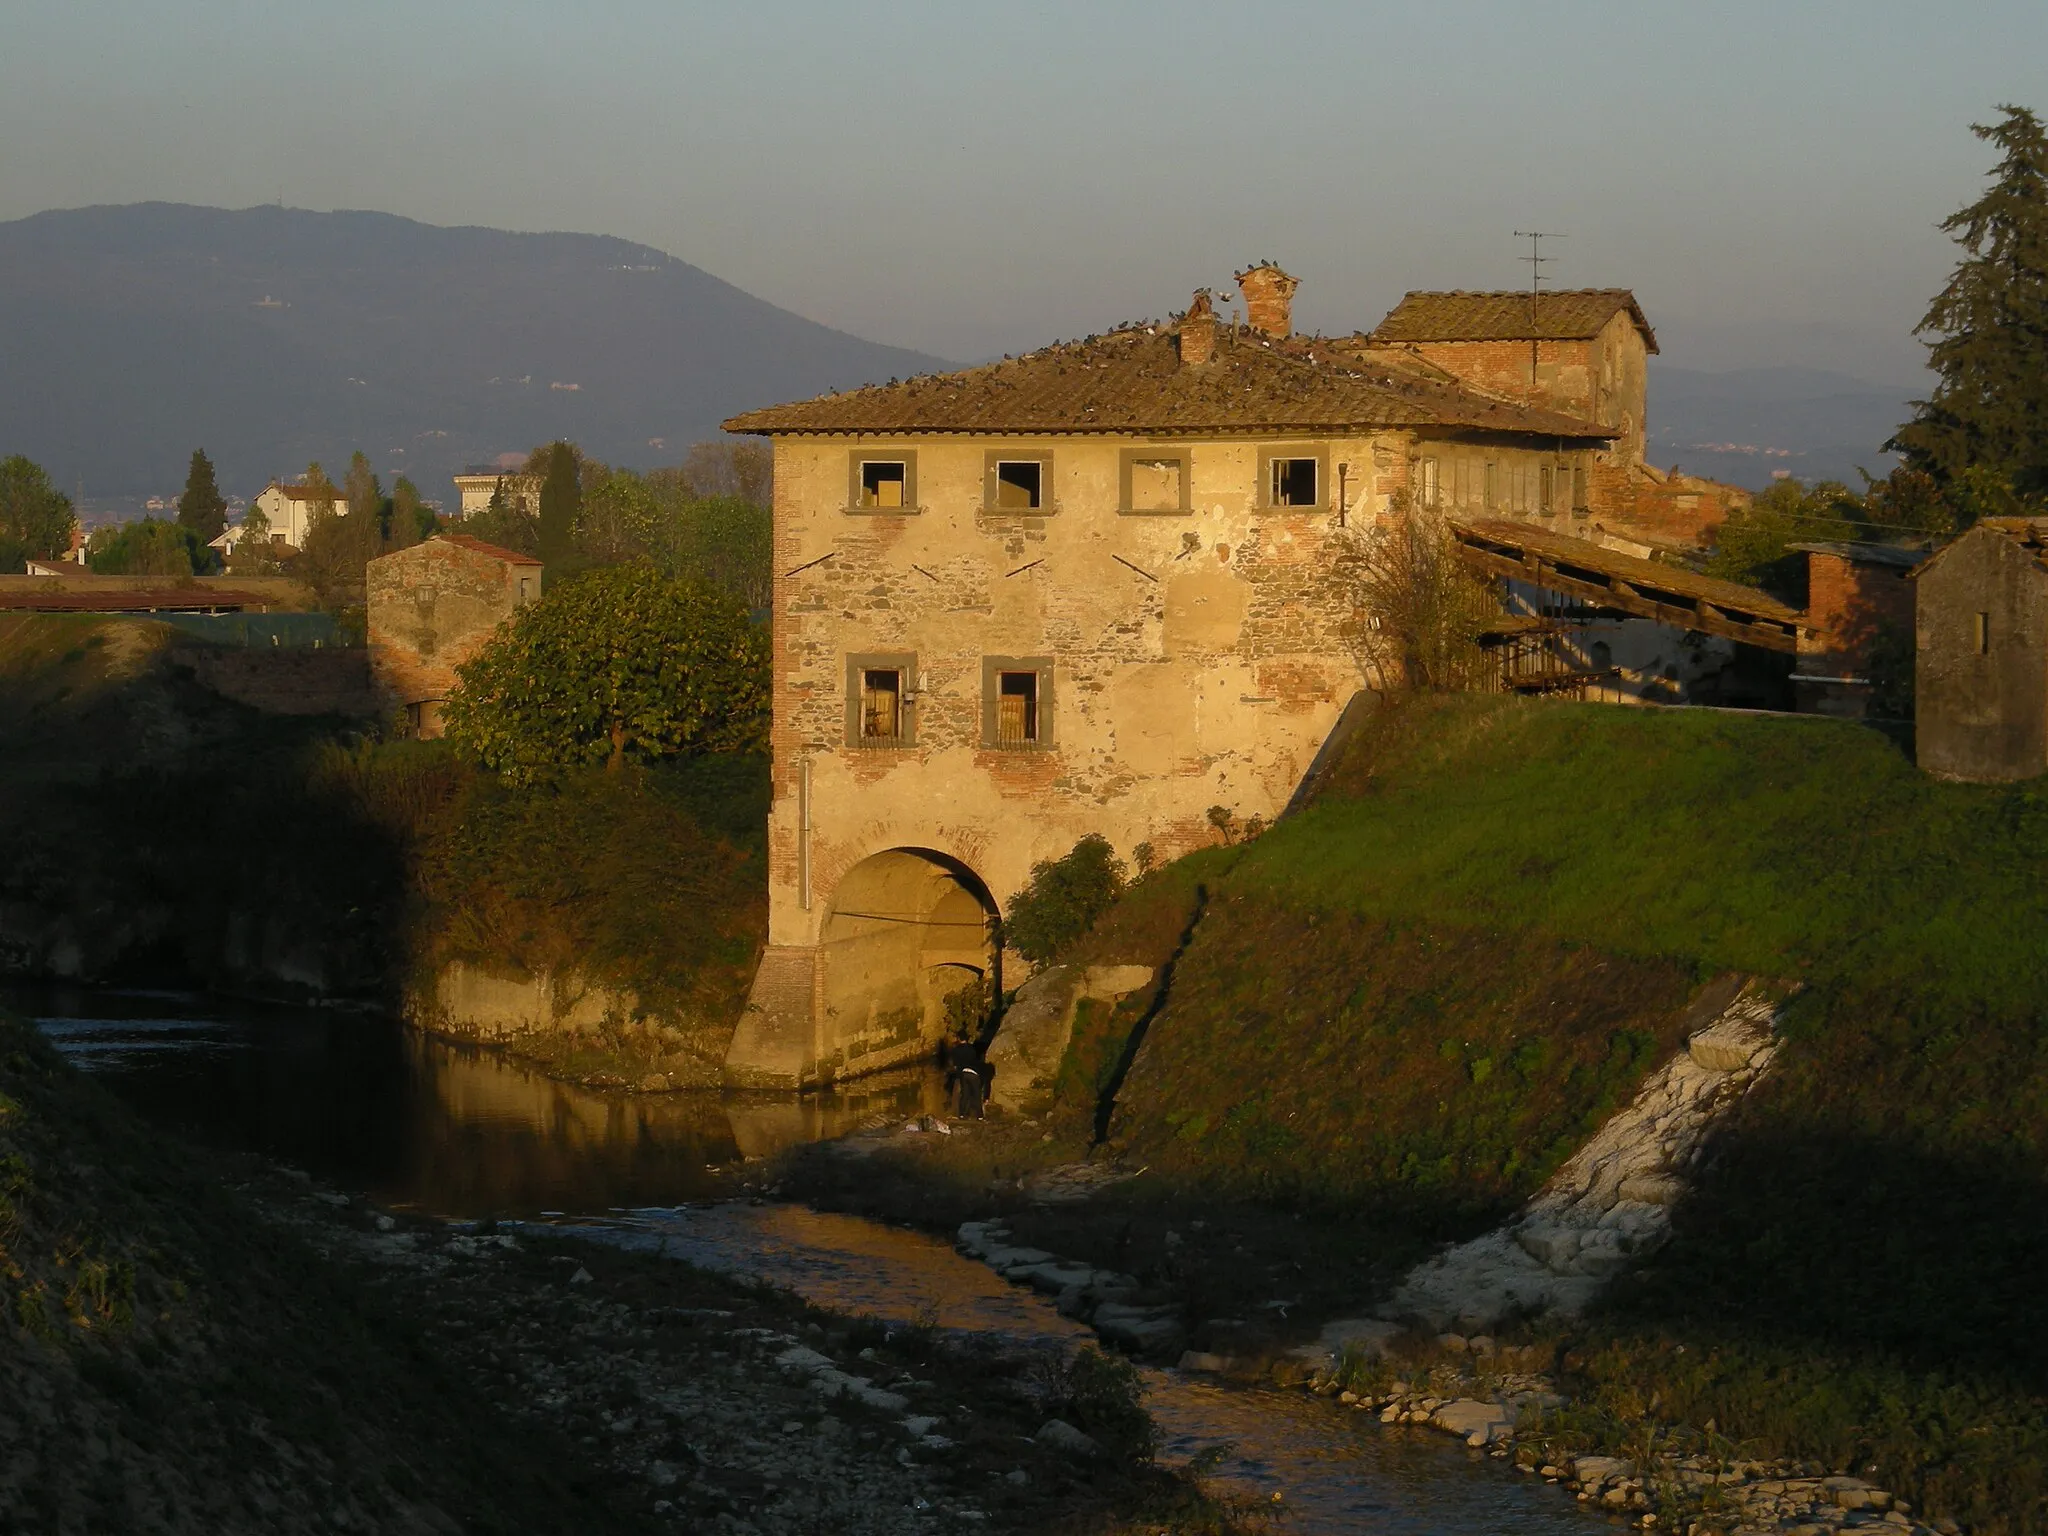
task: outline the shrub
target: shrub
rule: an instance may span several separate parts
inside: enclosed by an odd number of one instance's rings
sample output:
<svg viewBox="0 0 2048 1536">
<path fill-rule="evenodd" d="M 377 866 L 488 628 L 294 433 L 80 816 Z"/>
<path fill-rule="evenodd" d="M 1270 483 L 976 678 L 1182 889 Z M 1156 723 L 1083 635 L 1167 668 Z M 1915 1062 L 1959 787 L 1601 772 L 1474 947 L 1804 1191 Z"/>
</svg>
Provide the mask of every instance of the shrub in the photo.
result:
<svg viewBox="0 0 2048 1536">
<path fill-rule="evenodd" d="M 1086 1345 L 1070 1356 L 1045 1359 L 1038 1367 L 1036 1384 L 1043 1409 L 1067 1420 L 1092 1437 L 1107 1456 L 1122 1462 L 1150 1463 L 1157 1452 L 1157 1427 L 1143 1404 L 1144 1385 L 1140 1373 L 1129 1360 Z"/>
<path fill-rule="evenodd" d="M 1004 931 L 1007 943 L 1032 962 L 1045 963 L 1082 936 L 1121 895 L 1126 885 L 1126 870 L 1105 837 L 1089 833 L 1063 859 L 1035 863 L 1028 885 L 1012 898 Z"/>
<path fill-rule="evenodd" d="M 620 768 L 629 754 L 642 758 L 755 750 L 764 744 L 769 692 L 766 637 L 735 598 L 702 581 L 666 577 L 649 565 L 584 572 L 551 589 L 459 670 L 460 685 L 448 703 L 447 732 L 461 749 L 512 780 L 524 783 L 581 763 Z"/>
</svg>

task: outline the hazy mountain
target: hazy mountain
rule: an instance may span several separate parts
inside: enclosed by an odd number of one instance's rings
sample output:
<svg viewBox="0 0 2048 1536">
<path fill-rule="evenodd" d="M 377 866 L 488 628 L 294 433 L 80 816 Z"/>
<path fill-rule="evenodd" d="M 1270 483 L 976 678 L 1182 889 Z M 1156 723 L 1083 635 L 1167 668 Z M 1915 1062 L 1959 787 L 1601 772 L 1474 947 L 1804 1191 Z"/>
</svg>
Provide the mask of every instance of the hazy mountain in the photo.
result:
<svg viewBox="0 0 2048 1536">
<path fill-rule="evenodd" d="M 385 479 L 408 472 L 429 498 L 449 498 L 455 468 L 567 436 L 610 463 L 670 463 L 737 410 L 940 367 L 938 359 L 864 341 L 786 312 L 667 254 L 612 237 L 435 227 L 384 214 L 145 204 L 51 212 L 0 225 L 0 454 L 23 451 L 93 500 L 177 491 L 192 448 L 206 447 L 229 494 L 246 494 L 318 457 L 338 479 L 352 448 L 363 447 Z"/>
<path fill-rule="evenodd" d="M 1910 414 L 1910 400 L 1925 393 L 1927 386 L 1884 386 L 1826 370 L 1780 367 L 1711 372 L 1687 370 L 1653 362 L 1649 388 L 1650 460 L 1751 488 L 1764 488 L 1778 470 L 1808 481 L 1834 478 L 1856 486 L 1858 466 L 1882 476 L 1894 462 L 1880 446 Z"/>
</svg>

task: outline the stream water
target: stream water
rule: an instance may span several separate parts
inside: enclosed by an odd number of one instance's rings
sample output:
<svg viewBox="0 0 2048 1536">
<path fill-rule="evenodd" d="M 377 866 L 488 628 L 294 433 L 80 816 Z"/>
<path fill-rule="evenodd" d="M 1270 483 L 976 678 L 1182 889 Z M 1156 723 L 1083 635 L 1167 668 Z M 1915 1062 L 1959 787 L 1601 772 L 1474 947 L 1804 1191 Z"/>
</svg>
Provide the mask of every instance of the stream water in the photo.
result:
<svg viewBox="0 0 2048 1536">
<path fill-rule="evenodd" d="M 1055 1344 L 1086 1336 L 1045 1301 L 923 1233 L 787 1205 L 687 1204 L 713 1193 L 712 1168 L 740 1157 L 839 1134 L 876 1116 L 936 1108 L 937 1082 L 923 1072 L 860 1084 L 858 1091 L 796 1099 L 705 1094 L 609 1095 L 556 1083 L 495 1054 L 424 1039 L 384 1019 L 171 994 L 43 989 L 0 993 L 0 1004 L 31 1016 L 70 1060 L 97 1075 L 153 1121 L 213 1146 L 262 1152 L 388 1205 L 455 1217 L 497 1216 L 542 1220 L 593 1241 L 649 1250 L 780 1285 L 829 1308 L 903 1322 L 932 1320 L 957 1333 Z M 1288 1511 L 1282 1531 L 1413 1536 L 1586 1532 L 1607 1526 L 1561 1495 L 1431 1431 L 1390 1429 L 1302 1394 L 1236 1391 L 1175 1372 L 1147 1368 L 1148 1403 L 1176 1460 L 1224 1443 L 1223 1479 Z"/>
</svg>

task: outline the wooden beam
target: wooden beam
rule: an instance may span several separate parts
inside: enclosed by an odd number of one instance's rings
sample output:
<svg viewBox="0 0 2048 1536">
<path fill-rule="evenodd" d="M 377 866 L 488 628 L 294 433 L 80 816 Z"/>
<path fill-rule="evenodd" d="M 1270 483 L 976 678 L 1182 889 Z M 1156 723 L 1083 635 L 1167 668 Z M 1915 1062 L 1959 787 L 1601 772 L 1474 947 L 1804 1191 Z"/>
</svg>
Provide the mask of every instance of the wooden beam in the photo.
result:
<svg viewBox="0 0 2048 1536">
<path fill-rule="evenodd" d="M 1513 556 L 1491 546 L 1459 539 L 1456 553 L 1468 564 L 1488 574 L 1516 579 L 1579 597 L 1647 619 L 1785 653 L 1797 653 L 1798 642 L 1797 625 L 1776 620 L 1733 616 L 1701 600 L 1693 599 L 1694 606 L 1679 606 L 1639 592 L 1631 583 L 1614 576 L 1597 582 L 1561 572 L 1552 562 L 1527 549 Z"/>
</svg>

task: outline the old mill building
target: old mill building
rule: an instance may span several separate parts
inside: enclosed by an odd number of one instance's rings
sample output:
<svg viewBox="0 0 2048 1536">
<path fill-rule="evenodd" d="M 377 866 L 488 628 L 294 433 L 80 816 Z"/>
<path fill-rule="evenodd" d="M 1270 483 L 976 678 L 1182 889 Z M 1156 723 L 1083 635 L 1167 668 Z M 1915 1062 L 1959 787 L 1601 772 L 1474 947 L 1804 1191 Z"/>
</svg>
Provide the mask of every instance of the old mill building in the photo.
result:
<svg viewBox="0 0 2048 1536">
<path fill-rule="evenodd" d="M 1248 324 L 1226 323 L 1203 293 L 1174 324 L 1138 324 L 970 369 L 751 411 L 724 426 L 773 439 L 774 456 L 773 731 L 769 945 L 727 1063 L 734 1082 L 802 1087 L 910 1059 L 930 1048 L 944 997 L 1000 966 L 992 920 L 1038 862 L 1101 832 L 1127 860 L 1142 843 L 1162 860 L 1215 840 L 1209 808 L 1269 819 L 1285 807 L 1364 676 L 1354 578 L 1362 540 L 1407 497 L 1455 512 L 1521 520 L 1646 554 L 1658 541 L 1690 541 L 1721 514 L 1720 488 L 1658 474 L 1642 465 L 1646 360 L 1656 338 L 1628 291 L 1410 294 L 1376 332 L 1332 339 L 1292 333 L 1293 278 L 1269 263 L 1239 273 Z"/>
</svg>

